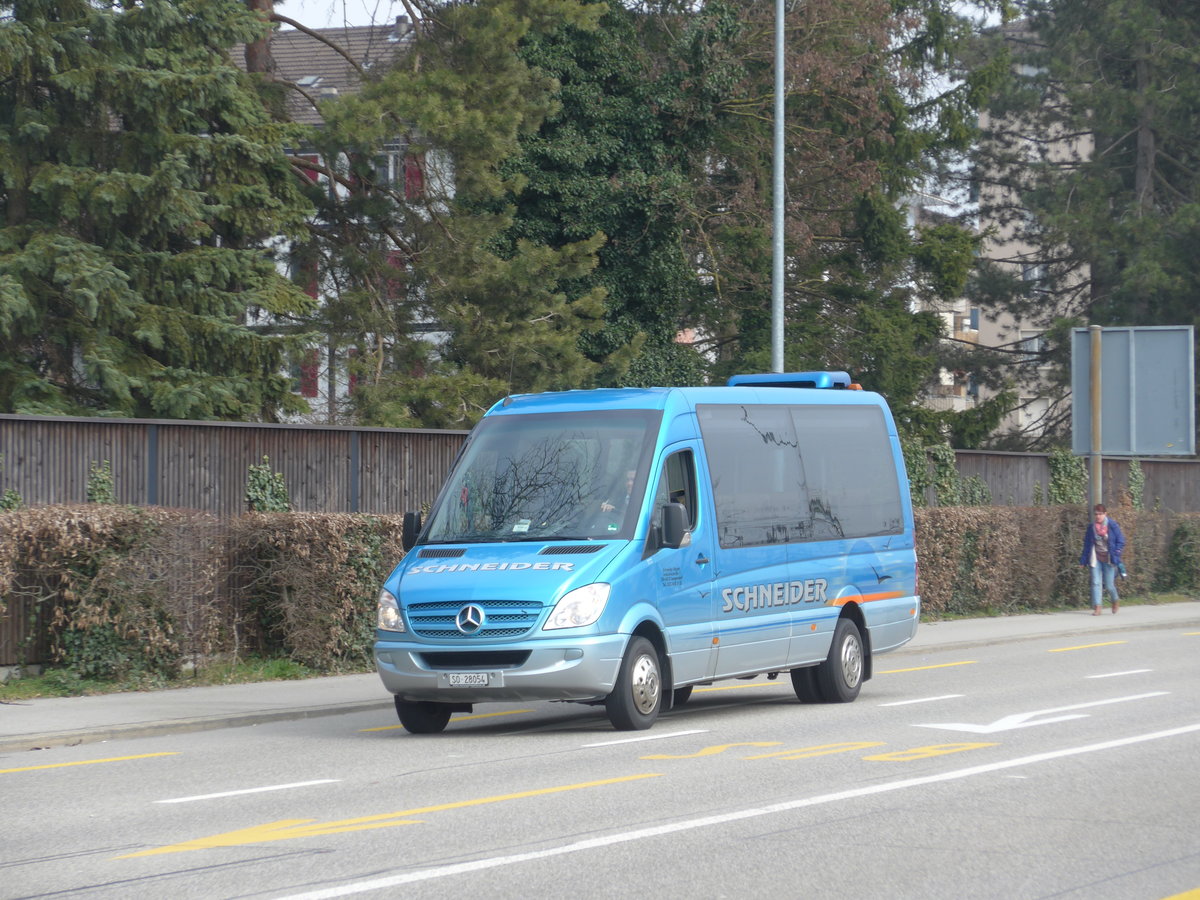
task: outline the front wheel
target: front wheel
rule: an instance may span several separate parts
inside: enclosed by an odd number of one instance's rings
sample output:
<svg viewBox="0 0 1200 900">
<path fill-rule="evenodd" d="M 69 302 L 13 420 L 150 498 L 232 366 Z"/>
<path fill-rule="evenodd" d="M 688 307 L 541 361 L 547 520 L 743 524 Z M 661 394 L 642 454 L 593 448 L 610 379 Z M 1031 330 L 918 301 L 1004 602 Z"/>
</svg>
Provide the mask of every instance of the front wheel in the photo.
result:
<svg viewBox="0 0 1200 900">
<path fill-rule="evenodd" d="M 810 666 L 802 668 L 792 669 L 790 675 L 793 687 L 797 697 L 801 703 L 817 703 L 823 700 L 817 681 L 816 667 Z"/>
<path fill-rule="evenodd" d="M 451 716 L 451 711 L 449 705 L 426 701 L 405 701 L 395 696 L 395 706 L 400 722 L 407 731 L 414 734 L 430 734 L 443 732 Z"/>
<path fill-rule="evenodd" d="M 662 681 L 661 664 L 657 651 L 650 641 L 642 637 L 634 637 L 630 642 L 621 664 L 614 690 L 605 700 L 606 711 L 612 725 L 618 730 L 643 730 L 649 728 L 657 719 L 662 700 Z"/>
<path fill-rule="evenodd" d="M 837 623 L 828 657 L 816 668 L 816 683 L 824 702 L 852 702 L 858 695 L 862 685 L 865 668 L 865 655 L 863 639 L 857 627 L 850 619 L 842 618 Z"/>
</svg>

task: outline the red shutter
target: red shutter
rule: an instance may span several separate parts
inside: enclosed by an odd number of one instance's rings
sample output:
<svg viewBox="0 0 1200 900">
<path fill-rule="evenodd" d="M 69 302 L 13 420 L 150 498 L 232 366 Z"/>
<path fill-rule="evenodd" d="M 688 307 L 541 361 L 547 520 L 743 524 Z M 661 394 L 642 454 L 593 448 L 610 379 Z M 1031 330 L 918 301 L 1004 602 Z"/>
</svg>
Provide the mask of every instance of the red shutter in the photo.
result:
<svg viewBox="0 0 1200 900">
<path fill-rule="evenodd" d="M 424 198 L 424 177 L 422 160 L 417 156 L 405 156 L 404 164 L 405 196 L 407 200 L 418 200 Z"/>
<path fill-rule="evenodd" d="M 300 262 L 298 266 L 298 282 L 310 297 L 317 299 L 319 295 L 319 270 L 316 258 Z"/>
<path fill-rule="evenodd" d="M 316 169 L 308 168 L 303 168 L 301 170 L 305 177 L 315 184 L 319 182 L 320 174 Z M 301 155 L 297 158 L 316 164 L 320 164 L 320 157 L 315 155 Z"/>
<path fill-rule="evenodd" d="M 385 289 L 387 298 L 392 300 L 401 299 L 405 292 L 406 280 L 404 276 L 408 269 L 406 254 L 400 250 L 393 250 L 388 253 L 387 265 L 389 270 L 385 281 Z"/>
<path fill-rule="evenodd" d="M 348 351 L 348 392 L 351 396 L 355 393 L 359 380 L 355 364 L 358 354 L 358 348 L 350 348 Z"/>
<path fill-rule="evenodd" d="M 299 391 L 301 395 L 307 398 L 314 398 L 318 396 L 318 390 L 320 351 L 316 349 L 310 349 L 305 352 L 304 360 L 300 368 Z"/>
</svg>

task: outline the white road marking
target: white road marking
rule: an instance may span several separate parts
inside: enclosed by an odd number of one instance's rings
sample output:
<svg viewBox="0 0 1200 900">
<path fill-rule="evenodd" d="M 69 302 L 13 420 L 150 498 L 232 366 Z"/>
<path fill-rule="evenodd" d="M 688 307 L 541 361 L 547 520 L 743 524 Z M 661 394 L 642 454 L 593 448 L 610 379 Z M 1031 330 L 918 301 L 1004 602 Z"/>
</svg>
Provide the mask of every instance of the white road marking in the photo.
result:
<svg viewBox="0 0 1200 900">
<path fill-rule="evenodd" d="M 1031 721 L 1034 717 L 1123 702 L 1163 696 L 1169 693 L 1162 691 L 1067 706 L 1038 711 L 1009 715 L 989 724 L 949 723 L 917 724 L 913 727 L 920 727 L 960 731 L 977 734 L 992 734 L 998 732 L 1088 717 L 1086 713 L 1069 714 Z"/>
<path fill-rule="evenodd" d="M 613 834 L 537 851 L 476 860 L 404 873 L 286 897 L 281 900 L 327 900 L 414 883 L 502 867 L 707 827 L 875 795 L 893 791 L 950 781 L 1082 754 L 1102 751 L 1200 731 L 1200 723 L 1188 726 L 1073 748 L 1043 753 L 926 776 L 867 786 L 814 797 L 801 798 L 763 807 L 758 807 Z"/>
<path fill-rule="evenodd" d="M 620 739 L 583 745 L 583 748 L 591 748 L 623 744 L 669 738 L 698 734 L 708 733 L 708 730 L 688 730 L 684 731 L 662 734 L 654 734 L 632 738 Z"/>
<path fill-rule="evenodd" d="M 1087 676 L 1085 678 L 1094 679 L 1113 677 L 1118 677 L 1127 675 L 1147 673 L 1154 671 L 1150 669 L 1137 669 L 1139 670 L 1134 670 Z"/>
<path fill-rule="evenodd" d="M 958 698 L 964 696 L 959 694 L 946 695 L 894 702 L 891 703 L 877 704 L 881 707 L 889 707 L 902 706 Z"/>
<path fill-rule="evenodd" d="M 162 804 L 175 803 L 180 803 L 242 795 L 274 791 L 307 786 L 340 782 L 342 779 L 323 779 L 303 782 L 261 787 L 180 798 L 158 800 L 153 802 Z"/>
</svg>

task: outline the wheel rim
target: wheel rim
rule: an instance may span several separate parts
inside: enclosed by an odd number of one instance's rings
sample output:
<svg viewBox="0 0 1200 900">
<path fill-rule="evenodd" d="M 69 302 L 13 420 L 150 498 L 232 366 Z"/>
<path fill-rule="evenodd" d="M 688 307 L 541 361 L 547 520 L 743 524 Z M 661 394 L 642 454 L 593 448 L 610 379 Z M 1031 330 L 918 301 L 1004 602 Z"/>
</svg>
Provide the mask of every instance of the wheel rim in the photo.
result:
<svg viewBox="0 0 1200 900">
<path fill-rule="evenodd" d="M 859 641 L 854 635 L 850 635 L 843 643 L 841 653 L 841 664 L 842 674 L 846 685 L 851 688 L 857 685 L 860 681 L 863 669 L 863 661 L 862 648 Z"/>
<path fill-rule="evenodd" d="M 648 715 L 653 712 L 659 700 L 661 686 L 657 664 L 653 658 L 646 653 L 638 657 L 632 668 L 630 680 L 631 693 L 634 705 L 638 712 L 642 715 Z"/>
</svg>

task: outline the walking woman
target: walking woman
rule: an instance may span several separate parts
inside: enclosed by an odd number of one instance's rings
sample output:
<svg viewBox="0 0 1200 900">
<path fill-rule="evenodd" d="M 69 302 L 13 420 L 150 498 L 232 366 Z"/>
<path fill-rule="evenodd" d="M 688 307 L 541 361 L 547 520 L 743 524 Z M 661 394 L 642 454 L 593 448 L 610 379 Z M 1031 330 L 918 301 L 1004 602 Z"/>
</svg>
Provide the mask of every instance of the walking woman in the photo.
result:
<svg viewBox="0 0 1200 900">
<path fill-rule="evenodd" d="M 1094 521 L 1086 528 L 1080 565 L 1091 568 L 1091 603 L 1094 615 L 1101 615 L 1102 591 L 1106 588 L 1111 598 L 1113 614 L 1118 612 L 1119 598 L 1116 586 L 1116 576 L 1125 542 L 1123 534 L 1117 522 L 1107 516 L 1104 504 L 1096 504 L 1094 508 Z"/>
</svg>

